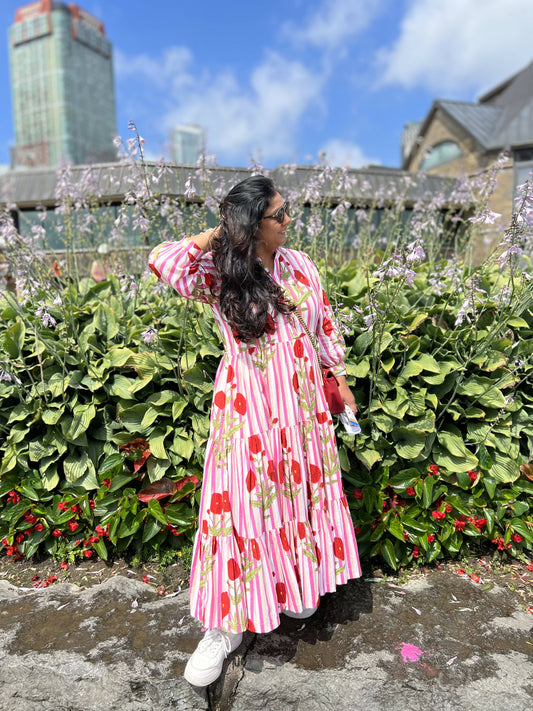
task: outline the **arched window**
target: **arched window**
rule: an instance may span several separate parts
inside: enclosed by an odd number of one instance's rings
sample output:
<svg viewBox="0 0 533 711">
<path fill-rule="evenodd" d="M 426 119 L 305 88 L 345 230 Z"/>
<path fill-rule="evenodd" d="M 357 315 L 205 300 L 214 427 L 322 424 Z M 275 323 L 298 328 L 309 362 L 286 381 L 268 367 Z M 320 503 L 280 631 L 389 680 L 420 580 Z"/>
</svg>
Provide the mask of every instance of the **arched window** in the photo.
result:
<svg viewBox="0 0 533 711">
<path fill-rule="evenodd" d="M 443 141 L 429 149 L 424 158 L 419 169 L 425 171 L 443 164 L 461 156 L 462 152 L 458 144 L 452 141 Z"/>
</svg>

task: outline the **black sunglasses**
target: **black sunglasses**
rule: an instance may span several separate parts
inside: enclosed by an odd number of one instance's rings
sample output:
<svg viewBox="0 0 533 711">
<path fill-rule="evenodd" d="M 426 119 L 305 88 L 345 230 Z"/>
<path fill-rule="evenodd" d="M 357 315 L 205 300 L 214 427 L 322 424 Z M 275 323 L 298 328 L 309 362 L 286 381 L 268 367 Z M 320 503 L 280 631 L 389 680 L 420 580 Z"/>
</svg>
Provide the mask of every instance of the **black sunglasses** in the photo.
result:
<svg viewBox="0 0 533 711">
<path fill-rule="evenodd" d="M 284 220 L 286 215 L 290 217 L 289 213 L 290 207 L 288 202 L 285 202 L 274 214 L 266 216 L 262 219 L 273 219 L 280 224 L 282 224 Z"/>
</svg>

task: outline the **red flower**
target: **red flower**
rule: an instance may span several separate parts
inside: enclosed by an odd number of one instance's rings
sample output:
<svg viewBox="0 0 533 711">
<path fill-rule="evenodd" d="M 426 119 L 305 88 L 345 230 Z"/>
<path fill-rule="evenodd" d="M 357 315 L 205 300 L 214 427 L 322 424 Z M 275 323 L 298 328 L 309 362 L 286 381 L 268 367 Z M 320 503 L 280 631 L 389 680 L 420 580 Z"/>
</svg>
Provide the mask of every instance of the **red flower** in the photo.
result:
<svg viewBox="0 0 533 711">
<path fill-rule="evenodd" d="M 277 599 L 280 604 L 284 604 L 286 601 L 286 587 L 284 583 L 280 582 L 275 585 Z"/>
<path fill-rule="evenodd" d="M 57 505 L 58 509 L 62 511 L 65 511 L 69 509 L 69 505 L 67 503 L 63 502 L 59 502 Z"/>
<path fill-rule="evenodd" d="M 488 519 L 477 519 L 474 521 L 474 525 L 481 531 L 481 527 L 482 528 L 488 523 Z"/>
<path fill-rule="evenodd" d="M 89 550 L 83 550 L 83 555 L 84 557 L 89 558 L 93 556 L 93 551 Z"/>
<path fill-rule="evenodd" d="M 299 539 L 303 540 L 306 536 L 306 527 L 304 523 L 302 522 L 298 522 L 297 526 Z"/>
<path fill-rule="evenodd" d="M 281 528 L 280 533 L 280 538 L 283 549 L 287 552 L 290 550 L 289 542 L 288 541 L 285 530 Z"/>
<path fill-rule="evenodd" d="M 276 468 L 274 463 L 273 460 L 269 460 L 267 466 L 267 475 L 269 479 L 273 482 L 275 482 L 277 478 L 276 473 Z"/>
<path fill-rule="evenodd" d="M 296 372 L 295 371 L 292 378 L 292 382 L 293 388 L 296 394 L 298 394 L 299 384 L 298 376 Z"/>
<path fill-rule="evenodd" d="M 34 529 L 39 532 L 43 531 L 44 527 L 43 524 L 39 523 L 35 525 Z"/>
<path fill-rule="evenodd" d="M 526 566 L 526 570 L 533 572 L 533 562 L 532 562 L 527 565 Z"/>
<path fill-rule="evenodd" d="M 404 532 L 403 535 L 404 540 L 408 540 L 409 538 L 408 534 Z"/>
<path fill-rule="evenodd" d="M 432 515 L 432 517 L 438 520 L 440 520 L 444 519 L 446 515 L 445 512 L 437 511 L 433 511 L 431 515 Z"/>
<path fill-rule="evenodd" d="M 450 513 L 452 511 L 452 507 L 450 505 L 446 505 L 445 507 L 445 511 L 446 513 Z"/>
<path fill-rule="evenodd" d="M 228 367 L 226 381 L 229 382 L 234 378 L 234 369 L 232 365 L 230 364 Z"/>
<path fill-rule="evenodd" d="M 38 520 L 36 516 L 32 515 L 28 512 L 27 512 L 24 517 L 25 521 L 30 524 L 34 524 Z"/>
<path fill-rule="evenodd" d="M 60 565 L 61 569 L 66 570 L 68 570 L 69 567 L 67 562 L 63 561 L 62 561 Z"/>
<path fill-rule="evenodd" d="M 429 534 L 427 537 L 427 541 L 429 542 L 433 542 L 435 540 L 435 536 L 433 534 Z"/>
<path fill-rule="evenodd" d="M 91 499 L 89 499 L 88 502 L 90 509 L 94 509 L 95 507 L 95 501 Z"/>
<path fill-rule="evenodd" d="M 309 469 L 310 475 L 310 479 L 312 483 L 317 483 L 321 481 L 322 477 L 322 470 L 317 466 L 313 464 L 310 464 Z"/>
<path fill-rule="evenodd" d="M 454 520 L 455 531 L 464 531 L 466 524 L 466 522 L 464 521 Z"/>
<path fill-rule="evenodd" d="M 52 536 L 56 537 L 57 538 L 63 535 L 63 532 L 59 529 L 54 529 L 52 532 Z"/>
<path fill-rule="evenodd" d="M 472 470 L 468 470 L 468 475 L 472 482 L 476 480 L 478 476 L 478 472 Z"/>
<path fill-rule="evenodd" d="M 419 548 L 418 546 L 414 546 L 413 551 L 413 558 L 417 559 L 419 556 Z"/>
<path fill-rule="evenodd" d="M 439 469 L 438 465 L 434 464 L 433 464 L 429 466 L 429 472 L 427 472 L 431 475 L 434 475 L 439 473 Z"/>
<path fill-rule="evenodd" d="M 246 478 L 246 484 L 247 490 L 251 493 L 254 488 L 255 488 L 257 479 L 255 474 L 253 470 L 249 470 L 249 471 Z"/>
<path fill-rule="evenodd" d="M 513 541 L 514 542 L 519 543 L 523 540 L 521 535 L 516 533 L 513 533 L 511 537 Z"/>
<path fill-rule="evenodd" d="M 354 498 L 357 499 L 363 499 L 364 493 L 356 489 L 354 489 L 353 494 Z"/>
<path fill-rule="evenodd" d="M 7 501 L 14 504 L 20 502 L 20 497 L 18 493 L 13 490 L 9 492 L 8 496 Z"/>
<path fill-rule="evenodd" d="M 79 527 L 79 524 L 74 520 L 72 520 L 68 522 L 68 526 L 71 532 L 75 532 Z"/>
<path fill-rule="evenodd" d="M 102 481 L 102 485 L 107 487 L 108 488 L 112 487 L 111 486 L 111 480 L 108 478 L 107 478 Z"/>
<path fill-rule="evenodd" d="M 328 318 L 324 318 L 322 326 L 323 331 L 325 335 L 329 337 L 333 331 L 333 326 L 331 322 Z"/>
<path fill-rule="evenodd" d="M 220 597 L 220 601 L 221 611 L 222 617 L 224 617 L 229 613 L 230 609 L 230 600 L 229 595 L 227 592 L 223 592 Z"/>
<path fill-rule="evenodd" d="M 481 582 L 480 581 L 480 576 L 476 574 L 472 574 L 470 577 L 471 580 L 477 583 Z"/>
<path fill-rule="evenodd" d="M 220 493 L 216 492 L 212 494 L 210 505 L 210 509 L 213 514 L 220 514 L 222 511 L 222 497 Z"/>
<path fill-rule="evenodd" d="M 409 495 L 415 495 L 415 489 L 412 487 L 407 487 L 406 492 Z"/>
<path fill-rule="evenodd" d="M 229 492 L 226 490 L 222 492 L 222 507 L 223 511 L 227 513 L 231 511 L 231 507 L 229 497 Z"/>
<path fill-rule="evenodd" d="M 310 287 L 310 283 L 308 279 L 303 273 L 296 269 L 294 271 L 294 275 L 297 280 L 298 281 L 303 284 Z"/>
<path fill-rule="evenodd" d="M 228 576 L 231 581 L 235 580 L 241 575 L 241 571 L 239 566 L 237 562 L 233 557 L 228 562 Z"/>
<path fill-rule="evenodd" d="M 16 543 L 21 543 L 24 539 L 24 534 L 20 533 L 16 535 L 15 539 Z"/>
<path fill-rule="evenodd" d="M 329 417 L 328 413 L 324 412 L 318 412 L 317 414 L 316 412 L 316 417 L 319 424 L 323 424 L 327 422 L 329 418 Z"/>
<path fill-rule="evenodd" d="M 256 561 L 260 559 L 260 549 L 258 544 L 256 540 L 252 538 L 251 543 L 252 553 L 253 557 Z"/>
<path fill-rule="evenodd" d="M 247 406 L 245 397 L 241 393 L 237 393 L 234 403 L 235 410 L 241 415 L 243 416 L 246 414 Z"/>
<path fill-rule="evenodd" d="M 257 454 L 262 451 L 262 443 L 260 437 L 257 435 L 253 435 L 249 437 L 249 447 L 252 454 Z"/>
<path fill-rule="evenodd" d="M 301 471 L 300 464 L 296 460 L 292 460 L 291 465 L 291 471 L 294 481 L 297 485 L 301 483 Z"/>
<path fill-rule="evenodd" d="M 304 356 L 304 350 L 302 342 L 300 338 L 297 338 L 294 343 L 294 353 L 297 358 L 300 358 Z"/>
<path fill-rule="evenodd" d="M 214 399 L 214 404 L 220 409 L 224 409 L 226 402 L 226 396 L 224 392 L 223 391 L 219 391 L 215 394 Z"/>
<path fill-rule="evenodd" d="M 345 557 L 343 541 L 338 537 L 336 537 L 333 542 L 334 555 L 341 560 L 344 560 Z"/>
</svg>

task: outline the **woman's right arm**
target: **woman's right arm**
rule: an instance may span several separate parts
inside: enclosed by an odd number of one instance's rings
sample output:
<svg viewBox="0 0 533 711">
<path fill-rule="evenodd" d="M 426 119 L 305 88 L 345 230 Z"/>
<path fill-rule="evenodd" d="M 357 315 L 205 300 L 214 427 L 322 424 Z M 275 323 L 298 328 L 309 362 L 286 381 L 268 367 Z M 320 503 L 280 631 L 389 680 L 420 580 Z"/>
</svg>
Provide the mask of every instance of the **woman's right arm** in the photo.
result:
<svg viewBox="0 0 533 711">
<path fill-rule="evenodd" d="M 185 238 L 177 242 L 164 242 L 153 249 L 149 256 L 148 263 L 150 268 L 161 281 L 170 285 L 183 297 L 200 301 L 209 302 L 213 300 L 212 287 L 215 282 L 216 272 L 210 252 L 212 241 L 216 236 L 216 227 L 215 230 L 209 230 L 189 238 Z"/>
</svg>

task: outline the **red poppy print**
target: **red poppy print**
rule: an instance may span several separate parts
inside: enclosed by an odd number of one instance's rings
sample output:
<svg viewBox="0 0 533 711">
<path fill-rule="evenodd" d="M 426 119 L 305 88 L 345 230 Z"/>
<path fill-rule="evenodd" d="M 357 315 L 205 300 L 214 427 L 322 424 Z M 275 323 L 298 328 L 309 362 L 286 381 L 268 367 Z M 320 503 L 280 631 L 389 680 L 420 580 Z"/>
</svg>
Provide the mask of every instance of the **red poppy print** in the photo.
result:
<svg viewBox="0 0 533 711">
<path fill-rule="evenodd" d="M 330 303 L 326 293 L 323 289 L 322 291 L 322 295 L 323 303 L 325 306 L 330 306 Z"/>
<path fill-rule="evenodd" d="M 231 511 L 231 507 L 229 497 L 229 493 L 227 490 L 222 492 L 222 508 L 224 512 L 228 513 Z"/>
<path fill-rule="evenodd" d="M 301 540 L 305 539 L 306 535 L 306 527 L 304 523 L 299 521 L 297 525 L 298 535 Z"/>
<path fill-rule="evenodd" d="M 296 394 L 298 394 L 299 386 L 299 381 L 297 373 L 296 372 L 293 374 L 292 381 L 293 388 Z"/>
<path fill-rule="evenodd" d="M 215 556 L 217 552 L 218 546 L 218 542 L 216 537 L 212 538 L 211 551 L 212 556 Z"/>
<path fill-rule="evenodd" d="M 334 554 L 338 559 L 343 560 L 344 560 L 345 557 L 343 540 L 338 537 L 336 537 L 333 542 Z"/>
<path fill-rule="evenodd" d="M 241 573 L 241 569 L 236 560 L 233 558 L 228 561 L 228 576 L 231 581 L 233 581 L 240 577 Z"/>
<path fill-rule="evenodd" d="M 199 269 L 199 264 L 194 264 L 188 270 L 190 275 L 197 273 Z"/>
<path fill-rule="evenodd" d="M 257 454 L 262 451 L 262 443 L 260 437 L 257 435 L 251 435 L 249 438 L 249 447 L 252 454 Z"/>
<path fill-rule="evenodd" d="M 292 472 L 293 479 L 296 484 L 300 484 L 301 482 L 301 469 L 300 464 L 296 460 L 292 460 L 291 465 L 291 474 Z"/>
<path fill-rule="evenodd" d="M 206 286 L 210 288 L 213 286 L 214 282 L 214 278 L 212 274 L 207 272 L 204 276 L 204 282 Z"/>
<path fill-rule="evenodd" d="M 250 632 L 255 633 L 256 633 L 256 629 L 252 621 L 253 620 L 248 619 L 247 624 L 247 628 Z"/>
<path fill-rule="evenodd" d="M 246 478 L 246 485 L 248 492 L 252 492 L 256 485 L 256 481 L 257 481 L 255 473 L 251 470 L 250 469 Z"/>
<path fill-rule="evenodd" d="M 284 604 L 286 601 L 286 587 L 284 583 L 280 582 L 275 585 L 277 599 L 280 604 Z"/>
<path fill-rule="evenodd" d="M 233 366 L 230 364 L 228 367 L 226 379 L 227 382 L 229 382 L 233 379 L 235 374 Z"/>
<path fill-rule="evenodd" d="M 226 396 L 224 392 L 223 391 L 219 391 L 215 394 L 214 399 L 214 403 L 218 408 L 223 409 L 224 409 L 226 402 Z"/>
<path fill-rule="evenodd" d="M 294 353 L 297 358 L 300 358 L 304 356 L 304 348 L 301 339 L 299 339 L 299 338 L 295 340 L 293 350 L 294 348 Z"/>
<path fill-rule="evenodd" d="M 324 318 L 323 322 L 322 329 L 325 334 L 325 335 L 329 337 L 333 331 L 333 326 L 331 322 L 328 318 Z"/>
<path fill-rule="evenodd" d="M 317 544 L 316 548 L 317 566 L 319 567 L 321 564 L 321 558 L 322 558 L 320 549 Z"/>
<path fill-rule="evenodd" d="M 298 282 L 302 283 L 306 286 L 310 287 L 310 283 L 308 279 L 303 273 L 296 269 L 294 271 L 294 275 Z"/>
<path fill-rule="evenodd" d="M 290 548 L 286 533 L 284 529 L 281 529 L 280 534 L 280 538 L 283 549 L 287 552 L 291 549 Z"/>
<path fill-rule="evenodd" d="M 287 447 L 287 437 L 285 429 L 281 430 L 281 443 L 283 448 L 286 449 Z"/>
<path fill-rule="evenodd" d="M 259 560 L 260 558 L 260 549 L 258 544 L 256 540 L 252 539 L 251 543 L 252 555 L 255 560 Z"/>
<path fill-rule="evenodd" d="M 322 478 L 322 473 L 321 469 L 317 466 L 313 464 L 312 463 L 309 467 L 309 469 L 310 479 L 312 483 L 318 483 Z"/>
<path fill-rule="evenodd" d="M 222 511 L 222 495 L 219 493 L 213 493 L 211 498 L 210 509 L 213 514 L 220 514 Z"/>
<path fill-rule="evenodd" d="M 242 537 L 238 534 L 234 526 L 233 529 L 233 534 L 238 548 L 240 553 L 242 554 L 244 550 L 244 541 Z"/>
<path fill-rule="evenodd" d="M 267 475 L 269 479 L 273 482 L 275 482 L 277 478 L 276 473 L 276 468 L 274 463 L 273 460 L 269 460 L 267 466 Z"/>
<path fill-rule="evenodd" d="M 328 413 L 324 412 L 318 412 L 316 415 L 317 420 L 319 424 L 323 424 L 327 422 L 329 418 L 329 417 Z"/>
<path fill-rule="evenodd" d="M 204 535 L 208 535 L 208 524 L 207 520 L 204 519 L 202 522 L 202 532 Z"/>
<path fill-rule="evenodd" d="M 243 416 L 246 414 L 247 406 L 245 397 L 240 393 L 238 393 L 235 399 L 234 404 L 235 409 L 239 414 Z"/>
<path fill-rule="evenodd" d="M 230 609 L 230 600 L 229 595 L 227 592 L 223 592 L 220 597 L 220 601 L 221 611 L 222 617 L 224 617 L 229 613 Z"/>
<path fill-rule="evenodd" d="M 275 323 L 271 315 L 267 313 L 267 321 L 265 327 L 265 333 L 272 335 L 275 333 Z"/>
<path fill-rule="evenodd" d="M 153 264 L 149 264 L 149 266 L 152 271 L 156 276 L 159 279 L 161 279 L 161 274 L 156 268 Z"/>
</svg>

